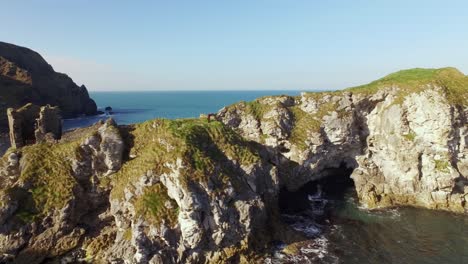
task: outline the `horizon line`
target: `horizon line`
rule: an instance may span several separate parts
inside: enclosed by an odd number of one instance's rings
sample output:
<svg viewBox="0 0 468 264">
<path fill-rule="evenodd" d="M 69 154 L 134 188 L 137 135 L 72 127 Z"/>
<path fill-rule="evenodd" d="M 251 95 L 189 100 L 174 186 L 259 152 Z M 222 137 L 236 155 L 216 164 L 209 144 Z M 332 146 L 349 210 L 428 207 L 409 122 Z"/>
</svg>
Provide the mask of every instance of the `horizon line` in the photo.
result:
<svg viewBox="0 0 468 264">
<path fill-rule="evenodd" d="M 248 92 L 250 91 L 255 92 L 259 92 L 263 91 L 270 92 L 293 91 L 296 92 L 300 91 L 309 92 L 314 92 L 333 91 L 342 90 L 340 89 L 170 89 L 172 90 L 167 89 L 141 90 L 142 89 L 136 90 L 123 90 L 119 89 L 113 90 L 92 90 L 88 88 L 88 92 L 244 92 L 242 91 Z"/>
</svg>

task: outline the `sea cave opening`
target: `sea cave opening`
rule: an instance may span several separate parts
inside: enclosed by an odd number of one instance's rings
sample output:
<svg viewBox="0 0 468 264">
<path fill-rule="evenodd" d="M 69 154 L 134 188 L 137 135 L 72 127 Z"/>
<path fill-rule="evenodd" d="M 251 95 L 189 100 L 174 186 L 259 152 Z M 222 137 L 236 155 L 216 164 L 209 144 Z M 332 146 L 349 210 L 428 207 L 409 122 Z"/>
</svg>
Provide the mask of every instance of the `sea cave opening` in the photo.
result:
<svg viewBox="0 0 468 264">
<path fill-rule="evenodd" d="M 328 168 L 321 172 L 326 176 L 319 179 L 308 182 L 298 189 L 291 192 L 285 187 L 280 190 L 278 202 L 280 212 L 285 223 L 295 225 L 298 220 L 313 219 L 315 223 L 320 223 L 326 221 L 330 218 L 331 207 L 338 206 L 351 196 L 355 198 L 356 194 L 354 182 L 350 177 L 354 169 L 343 163 L 337 168 Z"/>
</svg>

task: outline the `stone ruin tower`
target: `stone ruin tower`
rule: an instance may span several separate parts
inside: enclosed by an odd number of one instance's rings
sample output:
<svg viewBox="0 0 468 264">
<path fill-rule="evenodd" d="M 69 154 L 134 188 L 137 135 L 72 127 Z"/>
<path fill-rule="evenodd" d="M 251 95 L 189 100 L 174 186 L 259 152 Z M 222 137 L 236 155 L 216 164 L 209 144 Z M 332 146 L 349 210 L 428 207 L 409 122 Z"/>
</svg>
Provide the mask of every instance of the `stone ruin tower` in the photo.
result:
<svg viewBox="0 0 468 264">
<path fill-rule="evenodd" d="M 62 121 L 59 108 L 48 105 L 40 107 L 30 103 L 18 109 L 9 108 L 7 112 L 10 134 L 11 147 L 19 148 L 31 144 L 46 142 L 54 142 L 60 139 L 62 134 Z"/>
</svg>

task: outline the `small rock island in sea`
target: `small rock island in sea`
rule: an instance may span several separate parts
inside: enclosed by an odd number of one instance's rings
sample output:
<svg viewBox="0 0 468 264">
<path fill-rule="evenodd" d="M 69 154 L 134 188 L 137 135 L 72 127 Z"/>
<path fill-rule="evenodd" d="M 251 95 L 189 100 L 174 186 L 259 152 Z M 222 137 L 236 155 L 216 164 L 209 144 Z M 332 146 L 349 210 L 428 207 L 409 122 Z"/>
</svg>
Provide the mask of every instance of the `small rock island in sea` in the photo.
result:
<svg viewBox="0 0 468 264">
<path fill-rule="evenodd" d="M 361 205 L 370 209 L 398 206 L 412 206 L 468 214 L 468 77 L 454 68 L 437 69 L 413 69 L 396 72 L 369 84 L 334 92 L 303 93 L 299 96 L 266 96 L 250 102 L 240 102 L 221 109 L 210 122 L 205 118 L 173 120 L 157 119 L 134 125 L 119 126 L 112 119 L 66 133 L 59 139 L 39 142 L 9 149 L 0 160 L 0 262 L 31 263 L 46 263 L 57 261 L 71 263 L 263 263 L 272 242 L 294 243 L 300 236 L 281 221 L 278 204 L 288 204 L 288 200 L 280 201 L 282 189 L 293 192 L 310 182 L 321 180 L 333 175 L 352 179 Z M 64 116 L 96 113 L 96 106 L 83 87 L 78 87 L 65 75 L 56 73 L 36 52 L 0 42 L 0 89 L 4 107 L 2 120 L 6 120 L 6 107 L 18 108 L 27 103 L 58 106 Z M 11 99 L 13 86 L 24 93 Z"/>
</svg>

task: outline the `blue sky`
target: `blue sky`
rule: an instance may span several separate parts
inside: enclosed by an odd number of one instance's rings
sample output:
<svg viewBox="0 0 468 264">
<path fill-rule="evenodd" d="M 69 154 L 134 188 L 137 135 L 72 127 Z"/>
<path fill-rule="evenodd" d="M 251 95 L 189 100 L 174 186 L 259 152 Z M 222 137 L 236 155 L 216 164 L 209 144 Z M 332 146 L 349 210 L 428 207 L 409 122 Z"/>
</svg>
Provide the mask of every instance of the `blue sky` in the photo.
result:
<svg viewBox="0 0 468 264">
<path fill-rule="evenodd" d="M 42 54 L 58 71 L 67 73 L 79 84 L 83 83 L 91 90 L 184 90 L 295 89 L 306 90 L 343 88 L 368 82 L 400 69 L 416 67 L 436 67 L 453 66 L 468 74 L 468 1 L 398 1 L 360 1 L 312 1 L 289 0 L 183 1 L 113 1 L 13 0 L 0 0 L 1 19 L 0 40 L 32 48 Z"/>
</svg>

